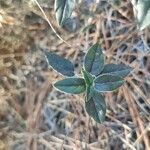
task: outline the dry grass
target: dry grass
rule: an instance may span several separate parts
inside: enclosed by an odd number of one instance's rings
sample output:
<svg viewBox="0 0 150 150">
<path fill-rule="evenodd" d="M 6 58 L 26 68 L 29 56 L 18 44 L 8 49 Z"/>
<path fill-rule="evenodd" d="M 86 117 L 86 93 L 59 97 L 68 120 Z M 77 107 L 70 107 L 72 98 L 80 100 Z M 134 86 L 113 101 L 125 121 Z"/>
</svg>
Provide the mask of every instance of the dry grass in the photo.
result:
<svg viewBox="0 0 150 150">
<path fill-rule="evenodd" d="M 132 8 L 130 0 L 123 0 L 119 6 L 115 5 L 111 0 L 107 2 L 96 9 L 97 5 L 93 3 L 87 7 L 84 2 L 81 4 L 79 0 L 74 13 L 77 19 L 77 29 L 74 33 L 70 33 L 57 26 L 55 19 L 53 8 L 53 1 L 38 1 L 57 33 L 62 37 L 65 42 L 58 38 L 52 30 L 46 20 L 41 11 L 36 4 L 31 1 L 26 1 L 0 0 L 0 86 L 0 150 L 5 150 L 9 149 L 18 150 L 30 149 L 37 150 L 55 150 L 59 149 L 70 150 L 78 150 L 82 149 L 97 150 L 150 150 L 150 94 L 150 30 L 148 28 L 143 31 L 138 31 L 134 22 Z M 98 40 L 104 50 L 106 63 L 123 63 L 133 68 L 133 70 L 125 83 L 117 92 L 104 94 L 107 105 L 107 116 L 104 124 L 98 124 L 91 120 L 86 113 L 84 106 L 84 95 L 70 95 L 61 93 L 52 88 L 52 83 L 60 78 L 55 72 L 48 68 L 43 51 L 53 51 L 60 55 L 69 59 L 75 64 L 77 73 L 80 73 L 81 64 L 83 60 L 83 56 L 89 46 Z M 93 24 L 93 28 L 82 32 L 83 27 Z M 83 15 L 88 9 L 94 17 Z"/>
</svg>

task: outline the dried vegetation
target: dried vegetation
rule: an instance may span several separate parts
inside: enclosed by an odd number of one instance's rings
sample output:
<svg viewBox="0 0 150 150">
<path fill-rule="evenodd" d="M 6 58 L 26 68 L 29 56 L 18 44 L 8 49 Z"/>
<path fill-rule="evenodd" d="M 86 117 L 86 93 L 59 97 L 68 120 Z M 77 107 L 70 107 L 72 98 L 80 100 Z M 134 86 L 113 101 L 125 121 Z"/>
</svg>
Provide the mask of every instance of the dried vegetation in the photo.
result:
<svg viewBox="0 0 150 150">
<path fill-rule="evenodd" d="M 76 30 L 73 32 L 69 32 L 73 24 L 66 25 L 65 30 L 59 27 L 56 22 L 53 7 L 53 0 L 38 1 L 57 32 L 69 45 L 60 40 L 51 29 L 37 5 L 33 1 L 13 0 L 0 0 L 0 150 L 6 150 L 10 148 L 14 150 L 22 150 L 26 149 L 53 150 L 59 149 L 72 150 L 86 149 L 93 150 L 150 150 L 150 116 L 150 43 L 149 28 L 142 31 L 137 30 L 133 17 L 132 6 L 130 0 L 124 0 L 118 5 L 111 1 L 102 1 L 98 4 L 92 2 L 95 0 L 84 0 L 82 3 L 78 0 L 74 14 L 75 19 L 72 23 L 76 23 Z M 89 46 L 99 40 L 104 50 L 105 58 L 105 62 L 110 63 L 124 63 L 134 69 L 131 74 L 127 79 L 127 81 L 117 92 L 105 94 L 108 111 L 106 120 L 104 124 L 97 124 L 89 118 L 85 111 L 83 96 L 74 96 L 60 93 L 51 87 L 51 83 L 61 78 L 55 72 L 48 68 L 43 51 L 53 51 L 62 56 L 71 60 L 76 65 L 76 69 L 79 73 L 80 68 L 80 64 L 83 60 L 83 55 Z"/>
</svg>

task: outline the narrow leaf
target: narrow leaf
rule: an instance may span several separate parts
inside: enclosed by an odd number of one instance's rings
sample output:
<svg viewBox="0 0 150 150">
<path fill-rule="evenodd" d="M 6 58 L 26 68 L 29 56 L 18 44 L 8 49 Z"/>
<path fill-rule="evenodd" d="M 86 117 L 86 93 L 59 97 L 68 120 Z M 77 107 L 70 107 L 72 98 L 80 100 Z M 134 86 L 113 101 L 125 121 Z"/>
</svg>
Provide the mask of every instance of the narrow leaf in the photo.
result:
<svg viewBox="0 0 150 150">
<path fill-rule="evenodd" d="M 56 17 L 57 21 L 60 26 L 63 26 L 65 21 L 70 18 L 71 15 L 75 4 L 75 1 L 73 0 L 55 0 L 55 4 L 54 7 L 56 15 Z"/>
<path fill-rule="evenodd" d="M 87 72 L 91 73 L 91 74 L 96 76 L 100 74 L 103 69 L 104 65 L 104 60 L 102 51 L 99 44 L 97 43 L 95 44 L 90 48 L 85 56 L 84 63 L 84 67 Z"/>
<path fill-rule="evenodd" d="M 112 64 L 108 64 L 106 65 L 105 65 L 103 70 L 101 74 L 108 74 L 115 75 L 119 76 L 123 78 L 125 77 L 130 73 L 131 69 L 131 68 L 121 64 L 120 65 Z"/>
<path fill-rule="evenodd" d="M 86 100 L 87 102 L 90 98 L 91 100 L 92 93 L 93 95 L 93 90 L 92 86 L 94 78 L 92 75 L 83 69 L 82 68 L 82 72 L 86 85 Z"/>
<path fill-rule="evenodd" d="M 86 71 L 83 69 L 82 68 L 82 73 L 86 84 L 89 85 L 91 85 L 93 83 L 93 79 L 94 79 L 91 74 L 90 74 Z"/>
<path fill-rule="evenodd" d="M 50 52 L 47 52 L 46 55 L 47 61 L 50 66 L 55 70 L 61 74 L 65 76 L 70 76 L 68 77 L 74 76 L 74 67 L 72 63 L 68 60 L 61 57 L 60 56 Z"/>
<path fill-rule="evenodd" d="M 105 75 L 101 75 L 97 77 L 94 81 L 94 86 L 96 90 L 100 92 L 113 91 L 115 90 L 119 87 L 124 83 L 124 80 L 119 76 L 112 75 L 108 74 L 103 74 Z"/>
<path fill-rule="evenodd" d="M 85 100 L 88 101 L 90 100 L 93 95 L 93 90 L 94 90 L 93 86 L 87 85 L 86 88 L 86 93 Z"/>
<path fill-rule="evenodd" d="M 59 90 L 66 93 L 77 94 L 79 94 L 85 91 L 86 89 L 86 87 L 84 79 L 80 78 L 68 78 L 61 80 L 55 83 L 54 86 L 55 87 Z"/>
<path fill-rule="evenodd" d="M 93 95 L 89 101 L 85 102 L 85 106 L 86 110 L 90 117 L 91 116 L 96 122 L 101 123 L 105 120 L 106 108 L 106 104 L 102 95 L 96 91 L 93 91 Z"/>
</svg>

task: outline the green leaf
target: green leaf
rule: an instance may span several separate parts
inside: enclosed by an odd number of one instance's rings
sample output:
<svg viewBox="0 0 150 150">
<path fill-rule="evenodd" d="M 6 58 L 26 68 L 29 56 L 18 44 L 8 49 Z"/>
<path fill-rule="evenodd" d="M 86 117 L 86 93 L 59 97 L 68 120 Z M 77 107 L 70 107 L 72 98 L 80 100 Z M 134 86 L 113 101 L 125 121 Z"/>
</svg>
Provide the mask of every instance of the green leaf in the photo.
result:
<svg viewBox="0 0 150 150">
<path fill-rule="evenodd" d="M 94 90 L 93 86 L 87 85 L 86 88 L 86 93 L 85 100 L 88 101 L 90 100 L 93 95 L 93 90 Z"/>
<path fill-rule="evenodd" d="M 91 74 L 90 74 L 86 71 L 83 69 L 82 68 L 82 73 L 85 80 L 85 82 L 87 85 L 91 85 L 93 83 L 93 79 L 94 79 Z"/>
<path fill-rule="evenodd" d="M 125 77 L 130 73 L 131 69 L 131 68 L 126 66 L 122 64 L 117 65 L 115 64 L 109 64 L 105 65 L 103 70 L 101 74 L 108 74 L 115 75 L 119 76 L 123 78 Z"/>
<path fill-rule="evenodd" d="M 54 86 L 54 87 L 63 92 L 68 93 L 75 94 L 79 94 L 85 91 L 86 89 L 86 87 L 85 82 L 83 78 L 68 78 L 61 80 L 55 83 Z"/>
<path fill-rule="evenodd" d="M 49 65 L 55 70 L 61 74 L 65 76 L 72 77 L 70 76 L 74 76 L 74 67 L 72 63 L 68 60 L 63 58 L 64 57 L 60 57 L 60 56 L 50 52 L 47 52 L 46 54 L 46 58 Z"/>
<path fill-rule="evenodd" d="M 69 32 L 71 33 L 72 31 L 72 33 L 76 31 L 77 29 L 77 22 L 75 18 L 69 18 L 67 19 L 66 19 L 64 23 L 63 28 L 64 29 Z"/>
<path fill-rule="evenodd" d="M 87 101 L 91 98 L 92 94 L 92 90 L 93 90 L 92 86 L 94 78 L 93 76 L 82 68 L 82 72 L 86 85 L 86 101 Z"/>
<path fill-rule="evenodd" d="M 69 18 L 70 18 L 71 15 L 75 4 L 75 1 L 73 0 L 55 0 L 55 4 L 54 7 L 56 15 L 56 19 L 57 21 L 60 26 L 63 26 L 65 21 Z"/>
<path fill-rule="evenodd" d="M 89 101 L 85 102 L 85 106 L 86 110 L 90 117 L 91 116 L 96 122 L 101 123 L 105 120 L 106 108 L 106 104 L 102 95 L 96 91 L 93 91 L 93 92 L 92 96 L 93 95 Z"/>
<path fill-rule="evenodd" d="M 140 29 L 143 30 L 145 28 L 150 25 L 150 0 L 138 0 L 136 4 L 134 6 L 134 13 L 137 19 L 138 23 Z"/>
<path fill-rule="evenodd" d="M 90 48 L 85 56 L 84 63 L 84 67 L 87 72 L 91 73 L 91 74 L 96 76 L 100 74 L 103 69 L 104 65 L 104 60 L 102 51 L 99 44 L 97 43 L 95 44 Z"/>
<path fill-rule="evenodd" d="M 108 74 L 103 74 L 105 75 L 101 75 L 97 77 L 94 81 L 94 88 L 98 91 L 100 92 L 113 91 L 117 89 L 119 87 L 124 83 L 124 80 L 119 76 L 112 75 Z"/>
</svg>

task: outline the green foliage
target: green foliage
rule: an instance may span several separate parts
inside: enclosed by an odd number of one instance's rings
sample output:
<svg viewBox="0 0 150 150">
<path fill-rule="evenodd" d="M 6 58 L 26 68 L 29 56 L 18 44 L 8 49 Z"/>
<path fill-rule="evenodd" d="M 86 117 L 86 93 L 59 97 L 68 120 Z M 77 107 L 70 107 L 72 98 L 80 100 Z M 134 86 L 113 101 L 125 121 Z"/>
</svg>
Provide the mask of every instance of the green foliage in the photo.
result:
<svg viewBox="0 0 150 150">
<path fill-rule="evenodd" d="M 75 30 L 76 26 L 72 19 L 70 19 L 71 15 L 75 5 L 75 0 L 55 0 L 54 9 L 55 9 L 56 19 L 59 25 L 62 27 L 66 26 L 68 28 L 67 30 L 71 31 L 71 32 Z M 135 0 L 134 5 L 133 7 L 135 16 L 137 20 L 138 25 L 141 30 L 145 28 L 150 25 L 150 0 Z M 90 25 L 83 29 L 83 33 L 84 32 L 89 29 L 94 28 L 95 28 L 95 25 Z M 119 5 L 121 1 L 119 0 L 113 0 L 112 2 L 117 5 Z M 93 16 L 93 14 L 89 14 L 89 13 L 86 8 L 86 12 L 82 11 L 82 14 Z M 95 72 L 97 71 L 94 68 Z M 92 58 L 92 54 L 90 54 L 91 56 Z M 84 10 L 83 7 L 82 9 Z M 94 58 L 94 53 L 93 56 Z"/>
<path fill-rule="evenodd" d="M 70 61 L 63 58 L 53 53 L 49 53 L 51 52 L 47 53 L 46 52 L 46 56 L 48 64 L 55 70 L 61 74 L 65 76 L 72 77 L 70 76 L 74 76 L 74 66 Z"/>
<path fill-rule="evenodd" d="M 102 92 L 113 91 L 115 90 L 122 85 L 124 81 L 120 76 L 105 74 L 106 75 L 101 75 L 97 77 L 94 81 L 94 86 L 97 91 Z"/>
<path fill-rule="evenodd" d="M 92 85 L 86 85 L 86 91 L 85 100 L 86 102 L 90 100 L 93 95 L 93 91 L 94 89 Z"/>
<path fill-rule="evenodd" d="M 82 70 L 82 74 L 83 78 L 75 77 L 69 77 L 55 83 L 54 86 L 55 87 L 59 90 L 66 93 L 77 94 L 85 92 L 85 107 L 87 112 L 96 122 L 101 123 L 105 120 L 106 109 L 106 105 L 103 96 L 99 93 L 102 92 L 113 91 L 115 90 L 122 85 L 124 81 L 123 78 L 127 76 L 130 72 L 131 68 L 121 64 L 121 65 L 110 64 L 104 65 L 104 59 L 102 51 L 98 43 L 96 43 L 90 48 L 85 56 L 85 57 Z M 55 54 L 51 53 L 46 53 L 46 57 L 50 66 L 51 66 L 57 71 L 64 75 L 68 76 L 72 76 L 74 75 L 74 71 L 73 66 L 71 62 Z"/>
<path fill-rule="evenodd" d="M 135 11 L 135 15 L 137 19 L 138 23 L 140 29 L 142 30 L 148 26 L 150 25 L 150 0 L 138 0 L 134 7 Z"/>
<path fill-rule="evenodd" d="M 86 95 L 85 99 L 86 101 L 90 100 L 91 97 L 93 92 L 92 93 L 93 89 L 93 86 L 92 86 L 94 78 L 93 76 L 82 68 L 82 74 L 84 78 L 86 85 Z"/>
<path fill-rule="evenodd" d="M 101 94 L 94 90 L 92 95 L 93 95 L 90 99 L 89 101 L 85 102 L 85 107 L 88 114 L 93 117 L 93 118 L 96 122 L 101 123 L 105 120 L 106 109 L 106 105 L 103 97 Z"/>
<path fill-rule="evenodd" d="M 106 74 L 117 75 L 123 78 L 125 77 L 130 73 L 131 69 L 131 68 L 122 64 L 117 65 L 115 64 L 109 64 L 105 65 L 103 70 L 101 74 Z"/>
<path fill-rule="evenodd" d="M 91 85 L 93 82 L 94 77 L 88 72 L 86 71 L 82 68 L 82 74 L 85 80 L 85 82 L 87 85 Z"/>
<path fill-rule="evenodd" d="M 103 56 L 102 51 L 99 44 L 97 43 L 95 44 L 90 48 L 85 56 L 84 65 L 85 70 L 93 75 L 97 76 L 98 75 L 100 74 L 103 69 L 104 65 L 104 60 Z"/>
<path fill-rule="evenodd" d="M 75 4 L 75 1 L 73 0 L 55 0 L 55 4 L 54 6 L 55 10 L 56 18 L 57 21 L 60 26 L 63 26 L 66 20 L 70 18 Z"/>
<path fill-rule="evenodd" d="M 77 94 L 79 94 L 85 91 L 86 87 L 85 82 L 83 78 L 67 78 L 62 80 L 61 80 L 55 83 L 54 86 L 55 87 L 59 90 L 66 93 Z"/>
</svg>

